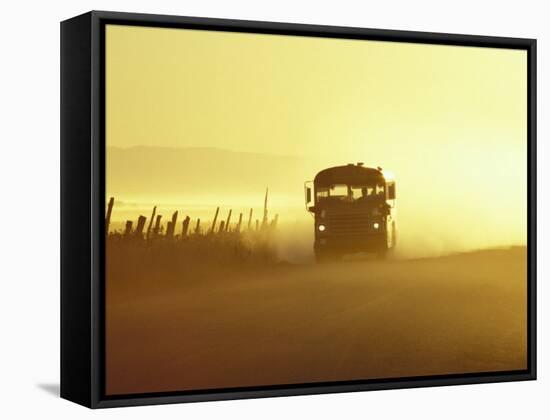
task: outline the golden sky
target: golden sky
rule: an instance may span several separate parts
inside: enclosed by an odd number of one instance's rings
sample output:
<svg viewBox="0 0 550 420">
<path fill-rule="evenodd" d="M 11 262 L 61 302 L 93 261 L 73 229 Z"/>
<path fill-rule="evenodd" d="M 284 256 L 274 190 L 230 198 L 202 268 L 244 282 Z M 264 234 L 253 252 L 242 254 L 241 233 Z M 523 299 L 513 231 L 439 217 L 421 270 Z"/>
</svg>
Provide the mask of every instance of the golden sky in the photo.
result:
<svg viewBox="0 0 550 420">
<path fill-rule="evenodd" d="M 483 231 L 497 243 L 526 243 L 527 150 L 527 55 L 525 51 L 515 50 L 221 32 L 108 25 L 106 29 L 106 115 L 107 145 L 125 148 L 136 146 L 211 147 L 266 154 L 300 156 L 310 164 L 304 179 L 289 179 L 288 184 L 297 186 L 284 193 L 297 194 L 295 204 L 302 206 L 302 183 L 324 167 L 360 161 L 373 166 L 380 165 L 397 174 L 401 216 L 406 218 L 405 229 L 421 236 L 429 220 L 437 219 L 439 228 L 460 236 L 466 226 Z M 107 190 L 115 184 L 107 155 Z M 425 223 L 412 223 L 422 218 Z"/>
</svg>

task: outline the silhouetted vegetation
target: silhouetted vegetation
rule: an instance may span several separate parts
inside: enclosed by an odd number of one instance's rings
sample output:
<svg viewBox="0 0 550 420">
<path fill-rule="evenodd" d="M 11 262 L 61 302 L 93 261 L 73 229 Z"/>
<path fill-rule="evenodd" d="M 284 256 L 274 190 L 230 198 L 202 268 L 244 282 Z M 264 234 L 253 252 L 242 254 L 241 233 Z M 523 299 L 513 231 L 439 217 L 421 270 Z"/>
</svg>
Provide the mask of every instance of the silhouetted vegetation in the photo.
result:
<svg viewBox="0 0 550 420">
<path fill-rule="evenodd" d="M 189 283 L 199 280 L 222 278 L 224 274 L 238 268 L 263 266 L 277 262 L 276 254 L 273 242 L 273 235 L 277 227 L 277 214 L 271 221 L 268 217 L 266 190 L 262 219 L 254 221 L 252 208 L 244 218 L 242 212 L 232 222 L 232 209 L 221 219 L 219 206 L 212 219 L 206 223 L 199 218 L 193 220 L 187 215 L 178 223 L 178 211 L 174 212 L 164 226 L 162 222 L 162 215 L 158 214 L 156 205 L 150 217 L 140 215 L 135 221 L 127 220 L 123 230 L 109 230 L 110 220 L 115 202 L 114 197 L 109 200 L 106 216 L 106 270 L 108 287 L 138 290 L 147 285 L 150 291 L 152 282 L 160 288 L 185 281 Z"/>
</svg>

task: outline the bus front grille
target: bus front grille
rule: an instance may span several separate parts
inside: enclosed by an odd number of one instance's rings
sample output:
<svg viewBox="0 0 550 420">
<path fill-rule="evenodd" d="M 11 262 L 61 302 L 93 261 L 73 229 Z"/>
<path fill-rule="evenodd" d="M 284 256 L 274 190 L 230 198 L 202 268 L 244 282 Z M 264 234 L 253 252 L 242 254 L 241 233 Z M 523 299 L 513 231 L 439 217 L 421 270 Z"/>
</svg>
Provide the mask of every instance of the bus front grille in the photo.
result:
<svg viewBox="0 0 550 420">
<path fill-rule="evenodd" d="M 358 236 L 373 233 L 373 224 L 374 222 L 371 217 L 363 213 L 364 214 L 347 214 L 329 215 L 324 222 L 327 229 L 326 231 L 327 235 L 344 236 Z"/>
</svg>

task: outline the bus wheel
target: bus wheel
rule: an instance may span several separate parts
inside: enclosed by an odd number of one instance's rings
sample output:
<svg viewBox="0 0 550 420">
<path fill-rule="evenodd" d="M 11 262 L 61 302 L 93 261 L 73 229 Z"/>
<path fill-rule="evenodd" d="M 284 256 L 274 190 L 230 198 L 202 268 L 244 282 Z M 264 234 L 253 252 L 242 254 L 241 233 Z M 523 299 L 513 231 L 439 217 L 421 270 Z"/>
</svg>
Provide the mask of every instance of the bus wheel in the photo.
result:
<svg viewBox="0 0 550 420">
<path fill-rule="evenodd" d="M 376 252 L 376 255 L 377 259 L 381 260 L 385 260 L 388 258 L 389 252 L 390 250 L 386 247 L 384 247 Z"/>
</svg>

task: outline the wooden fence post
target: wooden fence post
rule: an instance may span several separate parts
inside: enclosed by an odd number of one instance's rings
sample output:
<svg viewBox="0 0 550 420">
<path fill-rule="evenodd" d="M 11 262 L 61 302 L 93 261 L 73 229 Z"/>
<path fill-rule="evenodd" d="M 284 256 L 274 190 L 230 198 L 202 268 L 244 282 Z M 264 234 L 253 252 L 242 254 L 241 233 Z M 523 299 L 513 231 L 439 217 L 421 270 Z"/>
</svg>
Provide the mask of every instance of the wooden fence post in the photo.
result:
<svg viewBox="0 0 550 420">
<path fill-rule="evenodd" d="M 268 221 L 268 211 L 267 207 L 268 197 L 268 188 L 266 188 L 266 191 L 264 201 L 264 207 L 263 214 L 262 224 L 261 226 L 263 230 L 264 226 L 265 228 Z"/>
<path fill-rule="evenodd" d="M 124 234 L 125 237 L 129 237 L 131 233 L 132 229 L 132 224 L 134 223 L 130 220 L 127 220 L 126 222 Z"/>
<path fill-rule="evenodd" d="M 155 237 L 159 235 L 160 231 L 160 224 L 162 215 L 158 214 L 160 215 L 157 215 L 155 223 L 153 230 L 153 237 Z"/>
<path fill-rule="evenodd" d="M 170 222 L 168 222 L 165 236 L 171 238 L 174 236 L 175 228 L 177 220 L 178 215 L 178 211 L 175 211 L 172 216 L 172 218 Z"/>
<path fill-rule="evenodd" d="M 255 226 L 255 230 L 258 231 L 259 229 L 259 221 L 260 220 L 256 219 Z"/>
<path fill-rule="evenodd" d="M 134 234 L 135 236 L 141 238 L 139 239 L 143 239 L 143 231 L 146 221 L 146 217 L 142 215 L 140 215 L 138 219 L 136 228 Z"/>
<path fill-rule="evenodd" d="M 239 233 L 240 233 L 242 221 L 243 215 L 244 214 L 240 213 L 239 216 L 238 222 L 236 228 L 236 232 Z"/>
<path fill-rule="evenodd" d="M 225 230 L 225 221 L 222 220 L 220 223 L 219 229 L 218 231 L 219 233 L 223 233 Z"/>
<path fill-rule="evenodd" d="M 225 231 L 228 231 L 229 230 L 229 226 L 232 213 L 232 209 L 230 209 L 228 215 L 227 220 L 225 224 Z"/>
<path fill-rule="evenodd" d="M 274 218 L 271 222 L 270 227 L 272 229 L 276 229 L 278 221 L 278 214 L 276 214 Z"/>
<path fill-rule="evenodd" d="M 146 237 L 147 241 L 150 237 L 150 235 L 152 227 L 156 212 L 156 206 L 154 206 L 150 221 L 147 228 Z"/>
<path fill-rule="evenodd" d="M 253 208 L 250 208 L 248 222 L 247 229 L 249 230 L 251 229 L 251 225 L 253 212 Z"/>
<path fill-rule="evenodd" d="M 186 216 L 182 224 L 182 230 L 181 237 L 182 239 L 186 237 L 187 235 L 190 221 L 190 217 L 188 216 Z"/>
<path fill-rule="evenodd" d="M 195 234 L 200 234 L 200 218 L 198 218 L 196 223 L 195 230 Z"/>
<path fill-rule="evenodd" d="M 111 197 L 108 203 L 107 213 L 105 219 L 105 235 L 108 235 L 109 231 L 110 222 L 111 218 L 112 210 L 114 203 L 114 197 Z"/>
<path fill-rule="evenodd" d="M 211 230 L 210 232 L 213 233 L 215 232 L 215 229 L 218 216 L 219 212 L 219 205 L 216 210 L 212 225 Z"/>
</svg>

